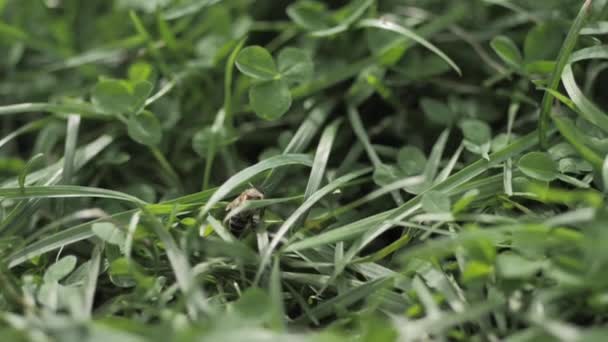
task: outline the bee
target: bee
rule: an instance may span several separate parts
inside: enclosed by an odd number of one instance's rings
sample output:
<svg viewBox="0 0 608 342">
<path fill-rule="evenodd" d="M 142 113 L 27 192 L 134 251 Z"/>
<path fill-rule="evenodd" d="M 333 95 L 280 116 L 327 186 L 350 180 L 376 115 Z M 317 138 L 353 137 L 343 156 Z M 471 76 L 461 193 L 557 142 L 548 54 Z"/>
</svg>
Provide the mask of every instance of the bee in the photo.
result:
<svg viewBox="0 0 608 342">
<path fill-rule="evenodd" d="M 228 227 L 233 232 L 238 236 L 242 234 L 247 228 L 255 228 L 261 220 L 263 213 L 263 209 L 244 209 L 240 208 L 249 200 L 260 200 L 264 199 L 264 194 L 253 186 L 244 191 L 235 199 L 226 206 L 225 210 L 228 212 L 223 221 L 224 225 Z"/>
</svg>

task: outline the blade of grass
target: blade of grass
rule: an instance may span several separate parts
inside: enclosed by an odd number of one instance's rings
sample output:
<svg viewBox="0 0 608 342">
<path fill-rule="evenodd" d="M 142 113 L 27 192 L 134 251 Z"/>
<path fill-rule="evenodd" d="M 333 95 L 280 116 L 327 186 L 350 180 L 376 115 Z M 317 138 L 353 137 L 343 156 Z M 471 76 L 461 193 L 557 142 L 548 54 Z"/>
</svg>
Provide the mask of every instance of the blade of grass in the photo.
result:
<svg viewBox="0 0 608 342">
<path fill-rule="evenodd" d="M 74 166 L 74 161 L 80 123 L 80 116 L 76 115 L 69 115 L 67 125 L 65 147 L 64 152 L 63 165 L 62 184 L 70 184 L 73 176 Z"/>
<path fill-rule="evenodd" d="M 347 108 L 348 117 L 352 128 L 355 134 L 359 141 L 364 147 L 371 162 L 375 169 L 380 168 L 383 164 L 377 153 L 371 143 L 365 129 L 358 112 L 356 108 L 350 105 Z M 403 203 L 403 199 L 399 191 L 392 191 L 391 195 L 396 203 L 399 205 Z"/>
<path fill-rule="evenodd" d="M 273 317 L 271 320 L 271 326 L 274 330 L 279 331 L 286 331 L 286 327 L 284 318 L 285 316 L 284 304 L 284 300 L 282 288 L 281 283 L 281 272 L 280 267 L 279 258 L 275 258 L 273 264 L 272 271 L 270 277 L 269 288 L 269 292 L 272 305 L 272 313 Z"/>
<path fill-rule="evenodd" d="M 61 184 L 69 185 L 72 182 L 74 165 L 75 152 L 77 147 L 78 133 L 80 125 L 80 116 L 76 115 L 69 115 L 68 118 L 66 133 L 63 162 L 63 170 Z M 63 200 L 61 200 L 58 205 L 58 212 L 61 217 L 63 213 L 65 204 Z"/>
<path fill-rule="evenodd" d="M 246 38 L 242 38 L 236 46 L 232 51 L 226 63 L 225 69 L 224 86 L 224 105 L 223 105 L 225 116 L 225 123 L 226 127 L 233 128 L 232 98 L 232 91 L 233 73 L 236 59 L 245 42 L 246 42 Z"/>
<path fill-rule="evenodd" d="M 439 167 L 441 162 L 441 158 L 445 149 L 450 133 L 449 129 L 445 129 L 441 134 L 433 146 L 423 173 L 424 176 L 431 184 L 439 171 Z"/>
<path fill-rule="evenodd" d="M 346 66 L 318 75 L 311 81 L 298 86 L 291 90 L 292 96 L 295 100 L 306 97 L 353 77 L 360 73 L 361 71 L 377 62 L 377 56 L 370 56 L 349 64 Z M 442 30 L 448 27 L 462 18 L 467 15 L 467 6 L 463 3 L 456 3 L 450 7 L 446 14 L 437 17 L 432 21 L 426 24 L 417 31 L 417 36 L 422 37 L 429 36 Z M 413 40 L 406 45 L 406 48 L 413 46 Z"/>
<path fill-rule="evenodd" d="M 188 259 L 185 255 L 179 248 L 167 230 L 159 219 L 142 205 L 141 209 L 145 217 L 150 221 L 152 228 L 159 238 L 163 245 L 177 281 L 180 288 L 186 298 L 185 302 L 188 309 L 189 316 L 195 320 L 201 312 L 207 315 L 213 315 L 213 311 L 206 299 L 200 287 L 198 287 L 194 278 Z"/>
<path fill-rule="evenodd" d="M 333 217 L 336 217 L 346 213 L 360 206 L 383 196 L 393 191 L 422 184 L 426 181 L 423 176 L 416 176 L 414 177 L 410 177 L 398 180 L 394 182 L 381 187 L 360 198 L 357 199 L 352 202 L 347 204 L 327 213 L 319 218 L 314 220 L 313 223 L 319 224 Z"/>
<path fill-rule="evenodd" d="M 275 156 L 262 161 L 239 172 L 231 177 L 216 190 L 199 214 L 199 218 L 203 218 L 210 211 L 212 207 L 239 186 L 258 174 L 273 168 L 290 165 L 301 165 L 310 166 L 312 165 L 312 161 L 309 155 L 299 154 L 285 154 L 283 155 Z"/>
<path fill-rule="evenodd" d="M 74 157 L 74 171 L 77 171 L 90 161 L 111 144 L 114 140 L 113 136 L 105 135 L 100 136 L 100 137 L 83 147 L 79 148 Z M 61 174 L 63 167 L 63 159 L 60 159 L 59 161 L 47 167 L 32 173 L 28 175 L 26 185 L 42 182 Z M 16 177 L 5 181 L 0 186 L 1 187 L 14 187 L 18 186 L 18 181 Z"/>
<path fill-rule="evenodd" d="M 568 64 L 564 68 L 562 78 L 563 85 L 571 100 L 579 109 L 578 113 L 587 120 L 601 128 L 604 132 L 608 132 L 608 115 L 601 110 L 601 109 L 585 96 L 576 83 L 571 65 L 576 62 L 592 59 L 608 59 L 608 46 L 603 45 L 586 48 L 573 53 Z"/>
<path fill-rule="evenodd" d="M 335 105 L 335 101 L 331 100 L 324 100 L 314 105 L 306 119 L 300 126 L 286 148 L 284 149 L 283 154 L 296 153 L 301 153 L 307 148 L 314 137 L 324 124 Z M 284 177 L 284 173 L 279 170 L 272 170 L 265 178 L 261 187 L 264 192 L 267 195 L 271 194 Z"/>
<path fill-rule="evenodd" d="M 347 112 L 350 123 L 355 134 L 365 149 L 367 153 L 368 157 L 372 163 L 374 167 L 378 167 L 383 164 L 374 148 L 371 143 L 364 127 L 357 109 L 352 106 L 348 106 Z"/>
<path fill-rule="evenodd" d="M 101 254 L 103 251 L 103 245 L 99 244 L 96 244 L 93 250 L 90 261 L 85 285 L 83 289 L 83 312 L 84 318 L 90 318 L 91 316 L 94 305 L 94 299 L 96 291 L 97 285 L 97 280 L 99 276 L 100 267 L 101 261 Z"/>
<path fill-rule="evenodd" d="M 77 113 L 85 118 L 98 119 L 103 119 L 108 120 L 113 118 L 105 114 L 98 112 L 89 104 L 77 104 L 73 103 L 67 104 L 45 103 L 22 103 L 10 105 L 0 106 L 0 116 L 10 115 L 24 113 L 47 112 L 58 114 L 60 114 L 68 112 Z"/>
<path fill-rule="evenodd" d="M 32 121 L 26 124 L 6 135 L 0 140 L 0 149 L 9 142 L 22 135 L 30 132 L 38 130 L 42 128 L 52 122 L 56 118 L 48 117 L 46 118 L 40 119 Z"/>
<path fill-rule="evenodd" d="M 316 203 L 324 197 L 347 183 L 372 171 L 370 167 L 362 170 L 352 172 L 341 177 L 331 182 L 324 187 L 317 191 L 292 213 L 279 228 L 268 246 L 261 255 L 261 259 L 255 279 L 254 284 L 258 283 L 261 276 L 266 267 L 273 252 L 290 228 L 298 221 L 300 217 L 312 207 Z"/>
<path fill-rule="evenodd" d="M 315 192 L 319 189 L 323 179 L 331 150 L 337 133 L 342 121 L 341 119 L 337 119 L 329 125 L 323 132 L 319 141 L 313 162 L 307 186 L 305 191 L 304 198 L 307 199 Z"/>
<path fill-rule="evenodd" d="M 139 211 L 135 209 L 100 218 L 74 226 L 50 235 L 46 236 L 39 240 L 30 244 L 5 259 L 10 268 L 20 265 L 29 259 L 34 258 L 43 254 L 70 244 L 85 240 L 94 236 L 91 227 L 94 224 L 108 221 L 113 222 L 123 222 L 128 225 L 129 219 Z M 156 215 L 166 215 L 170 214 L 177 203 L 181 201 L 186 205 L 194 209 L 205 203 L 205 199 L 210 198 L 213 190 L 181 197 L 180 198 L 158 204 L 147 205 L 147 210 Z"/>
<path fill-rule="evenodd" d="M 582 6 L 570 29 L 566 38 L 560 50 L 549 84 L 548 89 L 556 90 L 561 80 L 563 71 L 566 66 L 575 47 L 578 39 L 579 33 L 583 26 L 590 11 L 592 0 L 586 0 Z M 547 137 L 549 129 L 549 115 L 554 99 L 550 92 L 545 92 L 541 105 L 538 130 L 541 147 L 545 149 L 548 147 Z"/>
<path fill-rule="evenodd" d="M 574 123 L 569 119 L 564 116 L 555 113 L 552 117 L 560 133 L 574 148 L 581 156 L 584 159 L 592 165 L 595 170 L 602 170 L 603 161 L 602 157 L 593 150 L 587 146 L 583 142 L 584 133 L 577 129 Z"/>
<path fill-rule="evenodd" d="M 44 198 L 64 198 L 85 197 L 106 198 L 113 199 L 135 203 L 145 204 L 145 202 L 134 196 L 112 190 L 90 187 L 63 185 L 55 185 L 53 186 L 31 186 L 23 189 L 19 188 L 0 188 L 0 198 L 19 199 Z"/>
<path fill-rule="evenodd" d="M 348 307 L 376 292 L 385 287 L 392 281 L 392 278 L 382 278 L 368 282 L 362 285 L 350 289 L 346 292 L 333 298 L 323 301 L 322 303 L 311 309 L 309 314 L 313 316 L 317 319 L 322 319 L 332 314 L 337 306 Z M 295 323 L 304 323 L 308 320 L 308 315 L 303 315 L 295 319 Z"/>
<path fill-rule="evenodd" d="M 375 28 L 394 32 L 402 35 L 418 43 L 437 55 L 447 63 L 454 70 L 462 77 L 462 72 L 456 63 L 437 47 L 421 36 L 413 31 L 398 24 L 386 20 L 376 19 L 363 19 L 357 25 L 358 27 L 371 28 Z"/>
</svg>

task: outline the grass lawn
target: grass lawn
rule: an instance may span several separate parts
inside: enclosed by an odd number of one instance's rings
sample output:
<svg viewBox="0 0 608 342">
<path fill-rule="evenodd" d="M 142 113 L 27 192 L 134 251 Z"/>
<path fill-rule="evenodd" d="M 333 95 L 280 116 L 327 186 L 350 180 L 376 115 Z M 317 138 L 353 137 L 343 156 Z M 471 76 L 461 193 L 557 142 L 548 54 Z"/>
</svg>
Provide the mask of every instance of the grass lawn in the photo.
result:
<svg viewBox="0 0 608 342">
<path fill-rule="evenodd" d="M 313 342 L 466 341 L 608 341 L 608 139 L 608 44 L 608 0 L 256 0 L 0 0 L 0 341 L 70 342 L 89 341 L 309 341 Z"/>
</svg>

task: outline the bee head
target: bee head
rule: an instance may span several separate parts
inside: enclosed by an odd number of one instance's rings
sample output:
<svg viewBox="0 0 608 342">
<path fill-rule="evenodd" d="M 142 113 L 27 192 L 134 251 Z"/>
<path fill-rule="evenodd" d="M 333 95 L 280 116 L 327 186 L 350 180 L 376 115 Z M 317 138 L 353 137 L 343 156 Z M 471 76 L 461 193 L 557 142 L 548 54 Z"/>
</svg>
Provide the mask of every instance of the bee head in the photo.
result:
<svg viewBox="0 0 608 342">
<path fill-rule="evenodd" d="M 264 194 L 260 191 L 253 187 L 252 187 L 248 189 L 243 193 L 248 200 L 260 200 L 264 199 Z"/>
</svg>

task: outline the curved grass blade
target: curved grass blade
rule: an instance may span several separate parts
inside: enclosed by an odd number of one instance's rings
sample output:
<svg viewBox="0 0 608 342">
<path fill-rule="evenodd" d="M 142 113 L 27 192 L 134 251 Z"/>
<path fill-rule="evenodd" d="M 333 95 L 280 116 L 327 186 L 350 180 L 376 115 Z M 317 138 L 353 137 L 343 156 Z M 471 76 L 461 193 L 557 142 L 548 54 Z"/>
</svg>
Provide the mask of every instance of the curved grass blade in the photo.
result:
<svg viewBox="0 0 608 342">
<path fill-rule="evenodd" d="M 54 185 L 52 186 L 32 186 L 23 188 L 0 188 L 0 198 L 19 199 L 44 198 L 63 198 L 84 197 L 107 198 L 142 204 L 146 203 L 137 197 L 120 192 L 106 189 L 90 187 L 63 185 Z"/>
<path fill-rule="evenodd" d="M 74 171 L 77 171 L 96 156 L 110 144 L 115 139 L 111 136 L 107 135 L 103 135 L 92 142 L 81 148 L 76 152 L 74 160 Z M 44 181 L 55 178 L 62 173 L 63 165 L 63 158 L 54 164 L 32 173 L 28 175 L 26 185 Z M 5 181 L 0 185 L 0 187 L 14 187 L 18 186 L 18 181 L 16 177 Z"/>
<path fill-rule="evenodd" d="M 72 227 L 48 236 L 30 244 L 18 252 L 8 257 L 6 261 L 9 263 L 9 267 L 14 267 L 30 259 L 70 244 L 85 240 L 94 236 L 91 230 L 91 224 L 108 221 L 129 223 L 132 216 L 139 211 L 135 209 L 126 211 L 105 217 L 101 217 L 91 221 L 77 225 Z M 145 207 L 151 212 L 156 215 L 168 215 L 173 211 L 176 204 L 178 205 L 177 211 L 199 208 L 206 200 L 210 198 L 214 189 L 189 195 L 157 204 L 150 204 Z M 102 213 L 96 212 L 85 215 L 78 215 L 73 219 L 85 219 L 91 217 L 99 217 Z M 42 229 L 48 231 L 59 226 L 54 224 Z M 58 225 L 65 222 L 57 221 Z"/>
<path fill-rule="evenodd" d="M 199 215 L 200 218 L 204 217 L 211 209 L 216 204 L 239 186 L 258 174 L 273 168 L 290 165 L 299 165 L 312 166 L 312 161 L 310 155 L 300 154 L 285 154 L 283 155 L 275 156 L 262 161 L 239 172 L 230 178 L 216 190 L 204 207 Z"/>
<path fill-rule="evenodd" d="M 20 184 L 18 177 L 6 181 L 0 185 L 0 188 L 13 187 L 18 187 L 29 184 L 40 183 L 47 185 L 55 184 L 59 181 L 63 168 L 63 161 L 60 160 L 54 164 L 32 173 Z M 20 220 L 25 220 L 35 211 L 40 204 L 38 199 L 32 199 L 32 200 L 20 202 L 11 211 L 0 223 L 0 232 L 6 234 L 8 229 L 18 229 Z M 81 148 L 76 152 L 74 160 L 74 170 L 78 170 L 96 156 L 103 150 L 113 141 L 113 137 L 107 135 L 103 135 L 85 146 Z"/>
<path fill-rule="evenodd" d="M 236 59 L 246 40 L 246 38 L 242 38 L 236 46 L 232 51 L 228 59 L 225 67 L 224 90 L 224 103 L 223 107 L 225 115 L 225 123 L 227 127 L 233 127 L 232 112 L 232 93 L 233 73 Z"/>
<path fill-rule="evenodd" d="M 24 191 L 26 182 L 27 174 L 28 174 L 30 169 L 34 168 L 42 159 L 44 155 L 40 153 L 31 158 L 25 165 L 21 171 L 18 176 L 18 180 L 19 188 L 23 191 Z"/>
<path fill-rule="evenodd" d="M 586 0 L 574 21 L 562 46 L 558 55 L 556 64 L 553 71 L 548 88 L 556 91 L 562 77 L 562 73 L 567 64 L 574 49 L 580 32 L 591 9 L 592 0 Z M 547 148 L 547 141 L 549 118 L 550 111 L 552 106 L 554 97 L 550 92 L 545 92 L 541 105 L 538 133 L 539 133 L 540 144 L 542 148 Z"/>
<path fill-rule="evenodd" d="M 0 140 L 0 149 L 9 142 L 21 135 L 42 128 L 54 120 L 56 118 L 48 117 L 46 118 L 40 119 L 32 121 L 24 125 L 8 134 L 1 139 Z"/>
<path fill-rule="evenodd" d="M 107 220 L 105 218 L 91 221 L 59 232 L 51 235 L 29 245 L 25 247 L 16 253 L 11 255 L 7 259 L 8 267 L 12 268 L 21 264 L 28 260 L 51 251 L 76 242 L 90 238 L 95 235 L 91 230 L 91 225 L 95 223 Z M 112 216 L 111 218 L 127 217 L 124 212 L 120 214 Z"/>
<path fill-rule="evenodd" d="M 337 208 L 331 212 L 329 212 L 315 221 L 321 223 L 332 217 L 335 217 L 343 214 L 364 204 L 397 190 L 409 187 L 418 186 L 424 183 L 426 179 L 422 176 L 414 176 L 401 179 L 381 187 L 358 199 L 341 207 Z"/>
<path fill-rule="evenodd" d="M 418 34 L 411 30 L 393 22 L 379 19 L 363 19 L 356 26 L 363 27 L 376 28 L 391 31 L 402 35 L 420 44 L 437 55 L 442 59 L 460 75 L 462 76 L 462 71 L 454 61 L 438 48 L 430 42 Z"/>
<path fill-rule="evenodd" d="M 311 236 L 287 245 L 284 250 L 286 252 L 295 252 L 318 247 L 334 243 L 340 241 L 344 241 L 351 240 L 367 231 L 371 227 L 378 226 L 391 217 L 396 212 L 396 208 L 388 211 L 382 212 L 348 224 L 319 234 Z"/>
<path fill-rule="evenodd" d="M 592 165 L 595 170 L 602 170 L 603 161 L 602 157 L 584 143 L 584 133 L 579 130 L 571 120 L 561 115 L 557 114 L 552 116 L 552 118 L 561 135 L 566 139 L 581 156 L 584 159 Z"/>
<path fill-rule="evenodd" d="M 291 90 L 293 99 L 295 100 L 306 97 L 353 77 L 360 73 L 364 69 L 374 64 L 378 61 L 376 56 L 370 56 L 336 69 L 319 75 L 309 82 L 299 85 Z M 419 36 L 423 37 L 431 35 L 444 29 L 455 23 L 468 15 L 468 6 L 460 2 L 456 2 L 451 7 L 446 14 L 438 17 L 422 27 L 417 31 Z M 413 41 L 411 44 L 407 44 L 406 47 L 413 45 Z"/>
<path fill-rule="evenodd" d="M 0 106 L 0 116 L 33 112 L 48 112 L 58 114 L 69 112 L 76 113 L 86 118 L 111 119 L 108 115 L 96 111 L 91 105 L 85 104 L 73 104 L 75 103 L 67 104 L 43 103 L 21 103 L 12 105 Z"/>
<path fill-rule="evenodd" d="M 602 111 L 599 107 L 586 97 L 576 83 L 571 65 L 576 62 L 592 59 L 608 59 L 608 46 L 603 45 L 587 48 L 574 52 L 568 63 L 563 70 L 562 79 L 563 85 L 571 99 L 578 108 L 577 112 L 587 120 L 594 124 L 606 132 L 608 132 L 608 115 Z"/>
<path fill-rule="evenodd" d="M 316 203 L 324 197 L 347 183 L 364 175 L 372 171 L 371 167 L 361 170 L 352 172 L 341 177 L 333 181 L 317 191 L 304 202 L 301 206 L 297 208 L 283 224 L 279 228 L 268 246 L 262 254 L 260 264 L 254 282 L 257 284 L 261 276 L 269 261 L 273 251 L 278 245 L 288 231 L 299 219 L 307 211 Z"/>
</svg>

